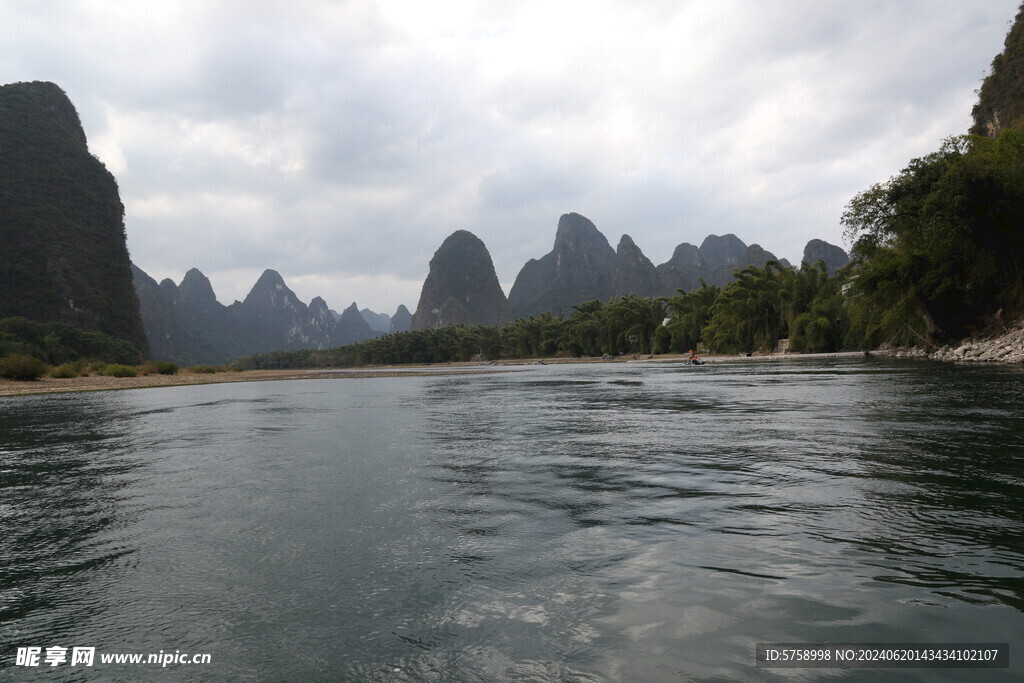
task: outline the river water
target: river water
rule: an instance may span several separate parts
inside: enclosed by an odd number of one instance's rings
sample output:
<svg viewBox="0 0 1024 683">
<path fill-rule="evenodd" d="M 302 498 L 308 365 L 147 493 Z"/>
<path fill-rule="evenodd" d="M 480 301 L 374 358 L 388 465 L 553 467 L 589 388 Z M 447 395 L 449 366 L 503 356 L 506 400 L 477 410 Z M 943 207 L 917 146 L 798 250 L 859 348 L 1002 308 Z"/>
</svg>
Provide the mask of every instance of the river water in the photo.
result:
<svg viewBox="0 0 1024 683">
<path fill-rule="evenodd" d="M 0 678 L 64 680 L 642 681 L 705 680 L 877 680 L 881 670 L 757 669 L 753 657 L 756 642 L 1010 642 L 1010 670 L 900 670 L 899 680 L 1008 680 L 1024 668 L 1024 372 L 1019 368 L 854 358 L 708 365 L 697 368 L 642 363 L 531 367 L 499 374 L 249 383 L 0 399 Z M 95 647 L 95 664 L 17 666 L 18 647 Z M 100 664 L 100 653 L 208 653 L 209 664 Z"/>
</svg>

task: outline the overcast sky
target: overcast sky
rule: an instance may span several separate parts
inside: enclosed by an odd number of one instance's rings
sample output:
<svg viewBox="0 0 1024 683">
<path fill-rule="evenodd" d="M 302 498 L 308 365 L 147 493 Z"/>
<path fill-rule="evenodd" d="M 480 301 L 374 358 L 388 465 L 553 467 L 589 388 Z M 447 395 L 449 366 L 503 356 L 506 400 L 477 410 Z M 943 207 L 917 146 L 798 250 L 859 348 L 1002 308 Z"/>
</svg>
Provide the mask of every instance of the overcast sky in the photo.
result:
<svg viewBox="0 0 1024 683">
<path fill-rule="evenodd" d="M 303 301 L 319 295 L 338 311 L 353 302 L 390 315 L 401 302 L 414 311 L 431 255 L 450 232 L 467 228 L 486 242 L 506 294 L 524 262 L 550 252 L 559 215 L 573 210 L 589 217 L 614 245 L 627 232 L 656 265 L 669 259 L 675 245 L 729 232 L 797 263 L 807 240 L 817 237 L 842 245 L 839 217 L 851 195 L 895 174 L 912 158 L 934 151 L 945 136 L 966 132 L 977 90 L 1016 13 L 1018 0 L 831 0 L 331 1 L 0 1 L 0 82 L 50 80 L 63 87 L 79 111 L 90 145 L 119 181 L 132 259 L 154 278 L 179 280 L 193 266 L 207 274 L 223 304 L 244 297 L 264 268 L 276 268 Z"/>
</svg>

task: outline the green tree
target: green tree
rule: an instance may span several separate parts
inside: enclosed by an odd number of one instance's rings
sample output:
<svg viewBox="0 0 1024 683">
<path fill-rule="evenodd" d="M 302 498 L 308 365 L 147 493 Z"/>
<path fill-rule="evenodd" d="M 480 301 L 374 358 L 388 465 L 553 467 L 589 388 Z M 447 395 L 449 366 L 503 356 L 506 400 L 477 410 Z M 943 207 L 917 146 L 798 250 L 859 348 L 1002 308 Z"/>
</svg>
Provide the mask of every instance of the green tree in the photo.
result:
<svg viewBox="0 0 1024 683">
<path fill-rule="evenodd" d="M 958 337 L 984 326 L 997 309 L 1020 311 L 1024 296 L 1024 132 L 1008 128 L 995 139 L 963 136 L 947 139 L 938 152 L 913 161 L 889 182 L 875 185 L 852 199 L 842 218 L 857 267 L 850 294 L 851 340 L 865 347 L 880 343 L 911 344 Z"/>
</svg>

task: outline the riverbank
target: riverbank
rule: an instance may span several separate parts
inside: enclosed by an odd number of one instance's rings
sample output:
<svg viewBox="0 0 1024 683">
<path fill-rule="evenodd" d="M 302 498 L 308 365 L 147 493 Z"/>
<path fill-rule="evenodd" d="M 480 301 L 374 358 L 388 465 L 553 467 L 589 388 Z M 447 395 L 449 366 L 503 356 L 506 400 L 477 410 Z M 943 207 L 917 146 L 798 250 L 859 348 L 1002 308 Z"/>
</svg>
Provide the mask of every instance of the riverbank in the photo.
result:
<svg viewBox="0 0 1024 683">
<path fill-rule="evenodd" d="M 999 333 L 982 337 L 966 338 L 957 344 L 944 346 L 934 351 L 919 347 L 907 349 L 887 349 L 874 352 L 895 357 L 913 357 L 956 362 L 979 362 L 1024 363 L 1024 318 L 1021 318 Z"/>
<path fill-rule="evenodd" d="M 121 378 L 96 375 L 70 378 L 56 378 L 46 377 L 33 381 L 19 381 L 0 379 L 0 397 L 11 396 L 71 392 L 104 391 L 221 383 L 275 381 L 309 379 L 344 379 L 475 374 L 509 371 L 526 366 L 589 363 L 680 362 L 687 356 L 678 354 L 661 354 L 614 357 L 521 359 L 497 361 L 483 365 L 478 362 L 457 362 L 427 365 L 381 366 L 353 369 L 253 370 L 238 372 L 198 373 L 183 371 L 173 375 L 154 375 Z M 701 356 L 701 360 L 710 363 L 739 362 L 756 362 L 861 356 L 861 351 L 817 354 L 768 354 L 748 356 L 726 355 Z"/>
</svg>

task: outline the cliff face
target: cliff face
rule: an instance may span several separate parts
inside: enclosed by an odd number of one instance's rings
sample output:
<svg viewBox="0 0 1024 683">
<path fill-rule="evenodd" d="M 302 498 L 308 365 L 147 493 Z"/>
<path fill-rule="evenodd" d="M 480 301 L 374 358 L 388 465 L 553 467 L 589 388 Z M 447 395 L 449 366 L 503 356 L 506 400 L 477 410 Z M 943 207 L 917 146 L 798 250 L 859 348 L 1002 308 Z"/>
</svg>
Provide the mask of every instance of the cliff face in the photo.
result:
<svg viewBox="0 0 1024 683">
<path fill-rule="evenodd" d="M 722 236 L 708 235 L 699 248 L 689 243 L 680 244 L 669 261 L 657 267 L 661 278 L 662 287 L 660 294 L 664 296 L 674 296 L 678 290 L 689 291 L 699 288 L 701 280 L 710 285 L 723 286 L 733 280 L 735 272 L 749 266 L 763 267 L 768 261 L 777 260 L 775 256 L 757 244 L 747 245 L 732 233 Z M 788 261 L 782 264 L 788 267 Z"/>
<path fill-rule="evenodd" d="M 411 320 L 411 330 L 423 330 L 457 324 L 470 324 L 501 325 L 512 320 L 509 305 L 498 281 L 490 255 L 482 241 L 470 232 L 459 229 L 445 240 L 431 259 L 428 274 L 423 286 L 417 309 Z"/>
<path fill-rule="evenodd" d="M 616 253 L 591 221 L 576 213 L 569 213 L 560 218 L 552 251 L 538 260 L 531 259 L 520 272 L 509 295 L 509 303 L 516 317 L 527 317 L 546 312 L 571 314 L 573 305 L 596 299 L 605 300 L 609 295 L 611 275 L 615 265 Z"/>
<path fill-rule="evenodd" d="M 979 100 L 972 110 L 973 125 L 970 130 L 971 134 L 995 137 L 1005 128 L 1020 122 L 1024 114 L 1024 5 L 1023 3 L 1005 40 L 1003 52 L 996 56 L 992 63 L 991 73 L 987 76 L 978 92 Z"/>
<path fill-rule="evenodd" d="M 122 205 L 115 180 L 99 160 L 89 153 L 85 136 L 75 108 L 60 87 L 43 81 L 0 86 L 0 287 L 0 317 L 19 316 L 41 321 L 61 321 L 86 330 L 96 330 L 127 340 L 146 353 L 147 345 L 132 277 L 125 236 Z"/>
</svg>

